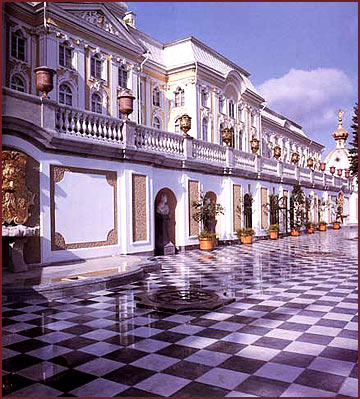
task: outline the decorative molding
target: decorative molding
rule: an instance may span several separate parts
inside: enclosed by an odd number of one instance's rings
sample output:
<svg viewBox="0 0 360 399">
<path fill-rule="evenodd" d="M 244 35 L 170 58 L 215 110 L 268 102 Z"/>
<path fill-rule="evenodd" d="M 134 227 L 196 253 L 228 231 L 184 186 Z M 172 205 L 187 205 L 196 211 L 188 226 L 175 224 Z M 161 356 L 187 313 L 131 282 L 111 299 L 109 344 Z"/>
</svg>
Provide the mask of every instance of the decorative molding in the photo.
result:
<svg viewBox="0 0 360 399">
<path fill-rule="evenodd" d="M 133 242 L 144 241 L 148 240 L 147 217 L 147 176 L 139 174 L 132 174 L 132 213 L 133 235 Z"/>
<path fill-rule="evenodd" d="M 73 167 L 67 167 L 55 165 L 50 165 L 50 207 L 51 229 L 51 251 L 100 247 L 102 246 L 117 245 L 118 241 L 118 226 L 117 221 L 118 217 L 117 198 L 117 173 L 114 171 L 109 171 L 93 169 L 88 169 Z M 106 240 L 89 242 L 73 243 L 67 243 L 64 237 L 60 233 L 56 231 L 56 221 L 55 214 L 56 210 L 55 201 L 55 185 L 63 180 L 65 172 L 103 175 L 106 179 L 107 183 L 113 188 L 114 214 L 114 226 L 107 234 Z"/>
</svg>

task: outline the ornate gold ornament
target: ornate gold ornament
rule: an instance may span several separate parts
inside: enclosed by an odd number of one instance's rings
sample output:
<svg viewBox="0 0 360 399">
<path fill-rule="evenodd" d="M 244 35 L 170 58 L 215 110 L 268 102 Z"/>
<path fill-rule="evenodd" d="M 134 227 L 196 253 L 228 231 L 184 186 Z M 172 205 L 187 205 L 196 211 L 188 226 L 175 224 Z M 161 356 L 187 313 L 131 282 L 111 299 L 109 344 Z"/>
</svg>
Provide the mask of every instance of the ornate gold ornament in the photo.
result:
<svg viewBox="0 0 360 399">
<path fill-rule="evenodd" d="M 299 154 L 295 152 L 293 153 L 292 154 L 291 160 L 293 162 L 291 163 L 298 164 L 299 160 Z"/>
<path fill-rule="evenodd" d="M 185 114 L 181 116 L 179 121 L 180 123 L 180 128 L 185 136 L 189 133 L 188 132 L 191 128 L 191 119 L 192 119 L 189 115 Z"/>
<path fill-rule="evenodd" d="M 233 137 L 233 133 L 232 129 L 228 128 L 224 128 L 221 132 L 222 138 L 223 141 L 226 146 L 230 146 L 232 143 Z"/>
<path fill-rule="evenodd" d="M 307 164 L 308 168 L 312 169 L 314 165 L 314 162 L 313 157 L 312 159 L 311 157 L 307 159 Z"/>
<path fill-rule="evenodd" d="M 252 154 L 256 154 L 258 152 L 259 148 L 259 143 L 260 143 L 258 139 L 254 136 L 253 137 L 251 141 L 250 140 L 250 145 L 252 153 Z"/>
<path fill-rule="evenodd" d="M 34 203 L 35 194 L 29 191 L 25 184 L 25 171 L 27 160 L 27 156 L 24 154 L 17 151 L 2 151 L 2 224 L 9 224 L 13 223 L 18 225 L 26 223 L 29 217 L 29 209 Z"/>
<path fill-rule="evenodd" d="M 277 145 L 277 146 L 274 147 L 274 157 L 278 160 L 280 159 L 281 155 L 281 147 Z"/>
</svg>

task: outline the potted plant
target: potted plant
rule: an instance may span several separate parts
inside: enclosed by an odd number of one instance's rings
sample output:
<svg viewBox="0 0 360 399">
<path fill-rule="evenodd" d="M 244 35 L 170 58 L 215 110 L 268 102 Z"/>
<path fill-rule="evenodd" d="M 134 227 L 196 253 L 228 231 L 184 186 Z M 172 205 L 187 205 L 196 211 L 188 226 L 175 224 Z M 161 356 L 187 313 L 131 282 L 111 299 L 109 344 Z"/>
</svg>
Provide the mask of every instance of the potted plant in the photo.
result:
<svg viewBox="0 0 360 399">
<path fill-rule="evenodd" d="M 292 194 L 290 198 L 290 221 L 291 233 L 290 231 L 291 236 L 299 236 L 301 227 L 304 223 L 304 214 L 305 196 L 299 184 L 295 184 L 293 189 Z"/>
<path fill-rule="evenodd" d="M 307 224 L 306 222 L 307 233 L 310 234 L 314 234 L 316 226 L 314 223 L 310 222 L 308 222 Z"/>
<path fill-rule="evenodd" d="M 342 200 L 338 197 L 336 200 L 334 211 L 335 211 L 335 221 L 331 222 L 333 223 L 333 229 L 338 230 L 341 228 L 341 224 L 343 220 L 343 207 Z"/>
<path fill-rule="evenodd" d="M 320 221 L 318 227 L 319 231 L 326 231 L 326 229 L 327 223 L 324 221 Z"/>
<path fill-rule="evenodd" d="M 236 233 L 242 244 L 252 244 L 252 237 L 254 236 L 255 232 L 253 229 L 249 228 L 242 228 L 236 230 Z"/>
<path fill-rule="evenodd" d="M 271 224 L 268 229 L 269 233 L 270 239 L 274 240 L 278 239 L 278 236 L 280 229 L 278 224 Z"/>
<path fill-rule="evenodd" d="M 216 237 L 215 231 L 210 231 L 215 229 L 215 225 L 214 220 L 218 214 L 224 214 L 225 208 L 221 205 L 212 201 L 203 194 L 201 194 L 199 200 L 192 203 L 192 206 L 194 209 L 193 219 L 200 223 L 201 229 L 200 234 L 198 235 L 200 247 L 200 250 L 209 251 L 213 250 Z"/>
</svg>

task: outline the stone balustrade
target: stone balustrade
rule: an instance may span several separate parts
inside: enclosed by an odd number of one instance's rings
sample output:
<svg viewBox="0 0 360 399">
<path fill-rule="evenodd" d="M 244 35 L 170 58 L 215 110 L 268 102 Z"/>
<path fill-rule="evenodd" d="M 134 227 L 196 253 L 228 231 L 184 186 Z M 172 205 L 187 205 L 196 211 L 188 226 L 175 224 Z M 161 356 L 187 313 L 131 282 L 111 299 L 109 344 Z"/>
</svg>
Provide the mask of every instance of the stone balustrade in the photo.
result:
<svg viewBox="0 0 360 399">
<path fill-rule="evenodd" d="M 165 155 L 179 159 L 197 161 L 201 170 L 201 164 L 209 164 L 227 169 L 231 174 L 234 170 L 239 176 L 244 172 L 255 172 L 264 176 L 273 176 L 282 180 L 297 180 L 303 183 L 320 185 L 324 187 L 349 187 L 349 180 L 316 170 L 305 168 L 272 158 L 266 158 L 228 147 L 199 140 L 187 135 L 172 133 L 137 124 L 129 120 L 124 120 L 62 105 L 50 100 L 4 88 L 3 89 L 3 117 L 19 118 L 19 110 L 23 110 L 20 118 L 37 126 L 62 139 L 77 140 L 89 140 L 98 145 L 113 145 L 123 150 L 128 150 L 153 154 Z"/>
</svg>

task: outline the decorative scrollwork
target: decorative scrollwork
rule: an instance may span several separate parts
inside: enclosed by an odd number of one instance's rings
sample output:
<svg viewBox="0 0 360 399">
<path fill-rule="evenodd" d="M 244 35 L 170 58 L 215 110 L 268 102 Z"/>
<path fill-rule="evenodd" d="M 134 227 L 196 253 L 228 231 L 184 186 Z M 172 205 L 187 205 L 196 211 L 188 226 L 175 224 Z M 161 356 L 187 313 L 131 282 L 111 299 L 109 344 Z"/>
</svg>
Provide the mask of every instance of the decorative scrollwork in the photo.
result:
<svg viewBox="0 0 360 399">
<path fill-rule="evenodd" d="M 21 152 L 15 151 L 2 151 L 2 224 L 14 224 L 18 225 L 26 223 L 29 217 L 29 209 L 34 203 L 35 194 L 29 191 L 25 184 L 25 172 L 27 161 L 27 156 Z"/>
</svg>

